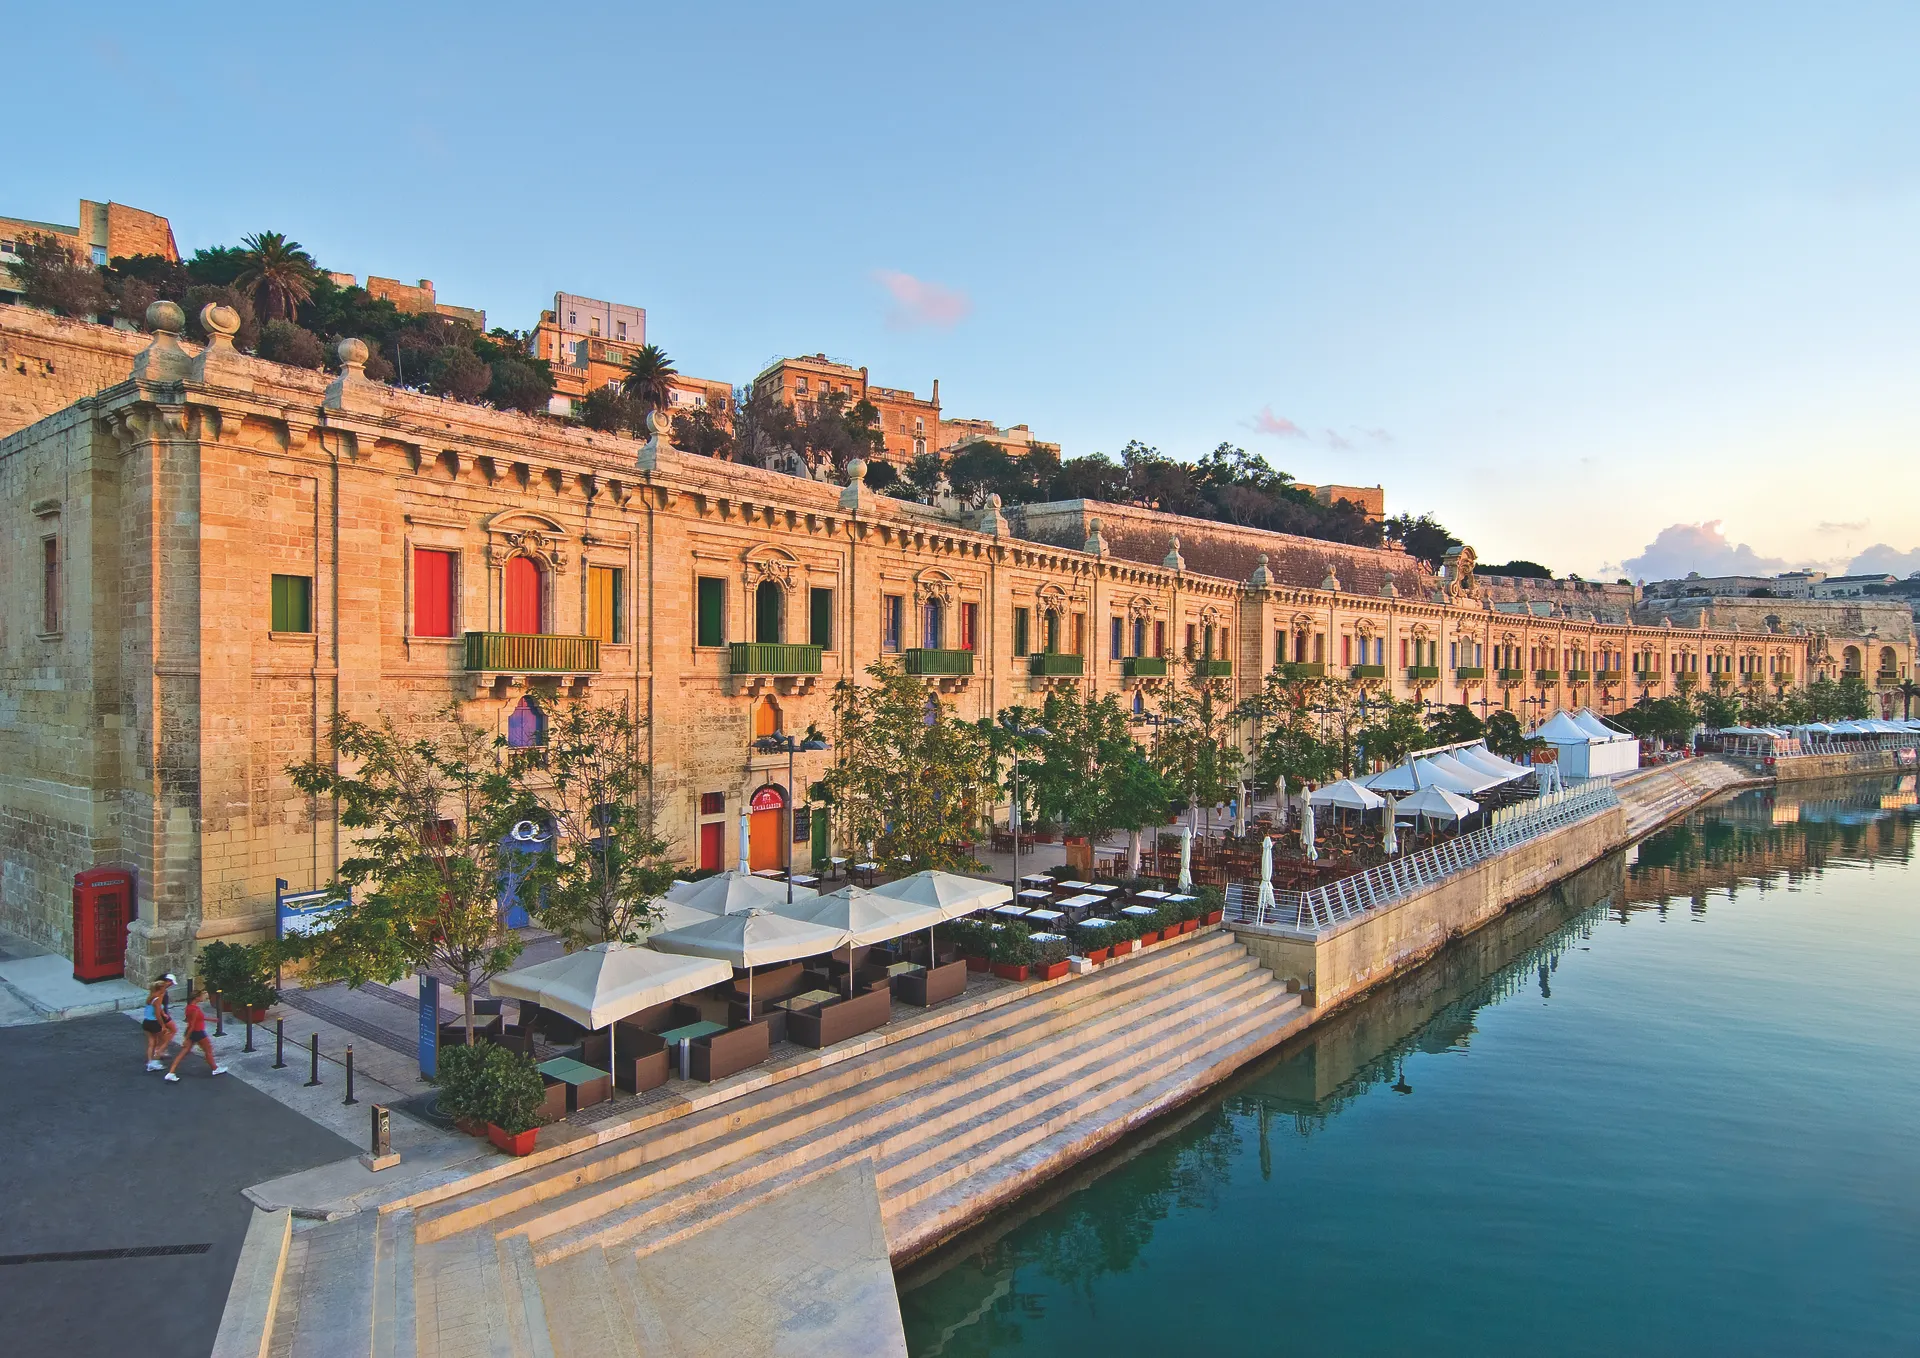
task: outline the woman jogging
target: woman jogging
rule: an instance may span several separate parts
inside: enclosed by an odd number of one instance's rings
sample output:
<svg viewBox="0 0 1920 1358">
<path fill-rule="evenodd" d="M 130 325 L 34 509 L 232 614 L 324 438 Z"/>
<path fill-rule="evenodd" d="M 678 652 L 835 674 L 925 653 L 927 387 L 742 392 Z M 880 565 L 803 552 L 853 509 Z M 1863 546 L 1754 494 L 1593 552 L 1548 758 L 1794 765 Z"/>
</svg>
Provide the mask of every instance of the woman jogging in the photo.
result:
<svg viewBox="0 0 1920 1358">
<path fill-rule="evenodd" d="M 168 989 L 178 981 L 172 973 L 167 973 L 150 984 L 141 1023 L 147 1039 L 147 1072 L 158 1071 L 165 1067 L 160 1058 L 173 1039 L 176 1029 L 167 1007 Z"/>
<path fill-rule="evenodd" d="M 226 1073 L 226 1067 L 217 1062 L 206 1028 L 205 1018 L 198 1002 L 200 992 L 197 987 L 190 987 L 185 1012 L 187 1035 L 164 1078 L 169 1082 L 178 1082 L 177 1068 L 189 1051 L 198 1046 L 207 1061 L 211 1074 L 216 1076 Z"/>
</svg>

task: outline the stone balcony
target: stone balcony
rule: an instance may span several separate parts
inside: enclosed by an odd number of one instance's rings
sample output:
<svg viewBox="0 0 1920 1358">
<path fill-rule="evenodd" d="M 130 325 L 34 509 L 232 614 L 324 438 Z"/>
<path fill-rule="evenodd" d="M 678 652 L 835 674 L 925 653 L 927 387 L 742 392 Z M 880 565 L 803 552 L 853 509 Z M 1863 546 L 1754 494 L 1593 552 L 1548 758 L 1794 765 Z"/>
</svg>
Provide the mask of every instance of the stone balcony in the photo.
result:
<svg viewBox="0 0 1920 1358">
<path fill-rule="evenodd" d="M 1167 674 L 1168 664 L 1165 657 L 1151 656 L 1137 656 L 1122 659 L 1122 678 L 1139 680 L 1152 679 L 1164 679 Z"/>
<path fill-rule="evenodd" d="M 966 687 L 975 671 L 975 652 L 967 649 L 909 648 L 903 652 L 903 669 L 906 674 L 933 680 L 939 692 L 954 692 Z"/>
<path fill-rule="evenodd" d="M 488 692 L 502 697 L 509 689 L 550 681 L 577 694 L 584 692 L 600 669 L 600 639 L 586 636 L 495 632 L 465 632 L 463 667 L 471 676 L 476 696 Z"/>
<path fill-rule="evenodd" d="M 797 643 L 735 642 L 728 645 L 729 675 L 739 681 L 736 691 L 753 693 L 770 687 L 781 693 L 803 693 L 812 691 L 822 671 L 823 647 Z"/>
</svg>

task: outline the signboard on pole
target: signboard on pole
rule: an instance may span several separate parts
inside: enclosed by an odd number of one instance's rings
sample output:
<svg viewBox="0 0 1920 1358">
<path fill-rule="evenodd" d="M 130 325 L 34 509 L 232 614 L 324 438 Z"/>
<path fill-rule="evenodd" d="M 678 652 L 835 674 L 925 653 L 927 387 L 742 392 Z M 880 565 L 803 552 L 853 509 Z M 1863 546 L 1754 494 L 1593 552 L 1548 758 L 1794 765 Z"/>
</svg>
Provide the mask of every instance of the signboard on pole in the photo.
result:
<svg viewBox="0 0 1920 1358">
<path fill-rule="evenodd" d="M 433 1079 L 437 1074 L 437 1048 L 439 1021 L 439 978 L 429 973 L 419 975 L 418 1054 L 420 1071 L 422 1079 Z"/>
<path fill-rule="evenodd" d="M 279 937 L 325 931 L 333 927 L 335 915 L 347 902 L 334 892 L 322 890 L 296 893 L 276 892 L 277 933 Z"/>
</svg>

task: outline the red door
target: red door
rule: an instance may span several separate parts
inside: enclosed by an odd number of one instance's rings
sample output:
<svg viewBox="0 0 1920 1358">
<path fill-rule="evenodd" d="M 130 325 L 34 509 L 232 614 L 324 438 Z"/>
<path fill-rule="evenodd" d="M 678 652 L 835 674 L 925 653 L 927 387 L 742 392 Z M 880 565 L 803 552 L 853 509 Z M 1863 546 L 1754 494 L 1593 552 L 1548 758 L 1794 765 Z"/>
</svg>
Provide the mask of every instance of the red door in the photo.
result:
<svg viewBox="0 0 1920 1358">
<path fill-rule="evenodd" d="M 534 561 L 524 556 L 514 556 L 507 563 L 505 573 L 504 631 L 509 633 L 538 634 L 543 632 L 541 601 L 541 570 Z"/>
<path fill-rule="evenodd" d="M 700 825 L 699 869 L 703 870 L 718 871 L 722 865 L 725 828 L 724 822 L 712 822 Z"/>
</svg>

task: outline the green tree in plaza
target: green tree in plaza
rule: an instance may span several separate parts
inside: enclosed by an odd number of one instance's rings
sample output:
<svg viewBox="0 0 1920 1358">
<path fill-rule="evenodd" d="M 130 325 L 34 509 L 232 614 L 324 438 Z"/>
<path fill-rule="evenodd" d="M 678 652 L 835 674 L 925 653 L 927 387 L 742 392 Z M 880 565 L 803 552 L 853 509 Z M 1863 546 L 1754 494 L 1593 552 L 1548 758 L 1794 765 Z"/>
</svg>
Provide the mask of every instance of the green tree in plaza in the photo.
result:
<svg viewBox="0 0 1920 1358">
<path fill-rule="evenodd" d="M 253 300 L 257 314 L 266 320 L 293 319 L 299 308 L 309 300 L 318 271 L 312 256 L 296 241 L 289 240 L 283 233 L 266 231 L 243 238 L 242 267 L 232 282 Z"/>
<path fill-rule="evenodd" d="M 1518 762 L 1529 762 L 1533 751 L 1541 747 L 1542 742 L 1528 738 L 1518 718 L 1511 711 L 1501 710 L 1491 713 L 1486 722 L 1486 737 L 1489 749 L 1505 758 Z"/>
<path fill-rule="evenodd" d="M 1485 733 L 1485 724 L 1466 704 L 1452 704 L 1437 709 L 1427 718 L 1427 730 L 1430 741 L 1435 744 L 1450 744 L 1481 739 Z"/>
<path fill-rule="evenodd" d="M 511 753 L 511 768 L 523 802 L 551 838 L 551 851 L 532 860 L 520 883 L 521 900 L 534 905 L 542 926 L 561 936 L 570 950 L 602 942 L 638 942 L 661 914 L 657 903 L 677 875 L 665 841 L 657 834 L 644 753 L 645 721 L 635 719 L 624 699 L 619 705 L 596 705 L 573 699 L 549 706 L 544 743 Z"/>
<path fill-rule="evenodd" d="M 895 664 L 880 660 L 868 668 L 870 684 L 842 680 L 833 690 L 834 761 L 821 782 L 847 845 L 864 850 L 870 843 L 882 862 L 905 856 L 914 869 L 976 870 L 981 866 L 959 846 L 972 839 L 991 791 L 994 762 L 990 738 L 978 725 L 956 720 L 949 704 Z"/>
<path fill-rule="evenodd" d="M 1295 786 L 1303 782 L 1324 783 L 1336 776 L 1339 766 L 1337 746 L 1327 738 L 1319 694 L 1333 681 L 1315 678 L 1292 678 L 1278 666 L 1266 676 L 1262 691 L 1242 704 L 1242 716 L 1256 724 L 1252 771 L 1257 782 L 1274 787 L 1282 777 Z"/>
<path fill-rule="evenodd" d="M 1424 720 L 1424 709 L 1420 701 L 1399 700 L 1384 692 L 1370 698 L 1364 714 L 1365 723 L 1356 736 L 1356 759 L 1370 764 L 1376 762 L 1390 763 L 1399 761 L 1414 750 L 1425 747 L 1430 739 Z"/>
<path fill-rule="evenodd" d="M 1712 730 L 1739 725 L 1741 720 L 1741 700 L 1739 695 L 1728 689 L 1714 687 L 1700 691 L 1694 701 L 1701 720 Z"/>
<path fill-rule="evenodd" d="M 1038 757 L 1022 760 L 1022 783 L 1040 820 L 1059 824 L 1069 834 L 1098 840 L 1118 829 L 1136 830 L 1165 819 L 1168 803 L 1165 784 L 1141 753 L 1130 730 L 1128 717 L 1113 694 L 1097 697 L 1075 691 L 1049 694 L 1040 710 L 1018 707 L 1005 710 L 998 728 L 1044 729 L 1048 734 L 1033 739 Z"/>
<path fill-rule="evenodd" d="M 499 881 L 510 865 L 503 841 L 516 821 L 532 810 L 504 755 L 504 740 L 449 713 L 420 734 L 405 734 L 386 716 L 376 725 L 337 715 L 329 730 L 330 756 L 288 766 L 290 778 L 309 797 L 331 801 L 349 838 L 349 852 L 330 886 L 348 901 L 325 930 L 290 937 L 276 946 L 283 959 L 304 962 L 312 979 L 359 985 L 369 981 L 393 982 L 418 969 L 437 966 L 451 973 L 464 1004 L 468 1041 L 472 1042 L 474 989 L 510 966 L 521 952 L 521 939 L 505 923 L 497 901 Z"/>
<path fill-rule="evenodd" d="M 1683 696 L 1656 698 L 1643 697 L 1623 711 L 1609 716 L 1610 721 L 1642 738 L 1659 739 L 1671 745 L 1678 745 L 1687 741 L 1698 718 L 1692 704 Z"/>
<path fill-rule="evenodd" d="M 1169 657 L 1167 681 L 1158 693 L 1160 725 L 1153 761 L 1166 785 L 1199 807 L 1208 808 L 1240 795 L 1240 781 L 1245 759 L 1237 728 L 1241 712 L 1231 701 L 1231 686 L 1223 679 L 1190 677 L 1180 657 Z"/>
</svg>

